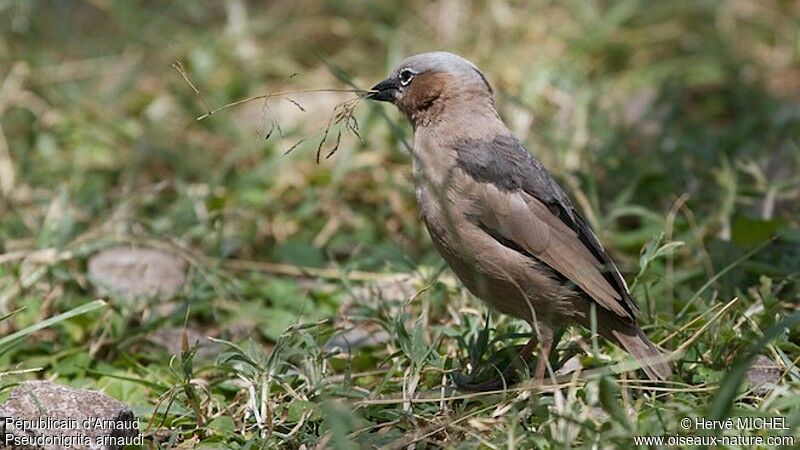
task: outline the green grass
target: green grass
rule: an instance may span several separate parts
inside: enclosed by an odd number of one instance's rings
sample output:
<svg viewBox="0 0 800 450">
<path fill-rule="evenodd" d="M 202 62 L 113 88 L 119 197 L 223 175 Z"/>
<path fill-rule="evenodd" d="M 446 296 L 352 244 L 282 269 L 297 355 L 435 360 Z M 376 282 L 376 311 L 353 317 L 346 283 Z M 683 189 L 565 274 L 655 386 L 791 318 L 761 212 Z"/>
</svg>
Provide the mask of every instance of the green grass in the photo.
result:
<svg viewBox="0 0 800 450">
<path fill-rule="evenodd" d="M 20 380 L 42 378 L 103 391 L 132 406 L 143 422 L 147 441 L 160 447 L 305 448 L 527 448 L 632 446 L 632 435 L 701 435 L 680 427 L 681 418 L 787 417 L 787 436 L 800 432 L 800 328 L 797 323 L 800 269 L 800 12 L 795 2 L 570 1 L 492 2 L 363 1 L 223 2 L 23 1 L 0 1 L 0 317 L 0 397 Z M 361 139 L 344 132 L 337 153 L 316 163 L 317 144 L 336 104 L 353 96 L 345 93 L 308 93 L 247 103 L 196 121 L 208 109 L 262 93 L 305 89 L 369 87 L 405 55 L 433 49 L 451 50 L 478 63 L 495 87 L 497 106 L 513 130 L 570 191 L 633 286 L 647 335 L 676 353 L 673 378 L 659 387 L 640 382 L 621 351 L 580 328 L 565 333 L 553 361 L 577 352 L 583 378 L 540 393 L 526 381 L 506 392 L 466 393 L 451 389 L 453 373 L 489 368 L 491 355 L 526 342 L 527 325 L 489 312 L 445 270 L 418 218 L 405 146 L 412 134 L 400 114 L 383 105 L 360 103 L 355 110 Z M 87 276 L 87 260 L 95 251 L 117 243 L 158 244 L 188 261 L 188 280 L 171 309 L 106 297 L 103 308 Z M 212 359 L 190 350 L 171 354 L 148 343 L 156 331 L 185 326 L 217 339 Z M 782 370 L 778 386 L 764 393 L 743 381 L 749 359 L 764 354 Z M 375 337 L 349 352 L 325 346 L 330 339 L 352 329 Z M 197 96 L 171 65 L 178 60 L 201 94 Z M 764 430 L 728 430 L 724 435 L 778 435 Z M 332 148 L 334 133 L 323 147 L 323 155 Z"/>
</svg>

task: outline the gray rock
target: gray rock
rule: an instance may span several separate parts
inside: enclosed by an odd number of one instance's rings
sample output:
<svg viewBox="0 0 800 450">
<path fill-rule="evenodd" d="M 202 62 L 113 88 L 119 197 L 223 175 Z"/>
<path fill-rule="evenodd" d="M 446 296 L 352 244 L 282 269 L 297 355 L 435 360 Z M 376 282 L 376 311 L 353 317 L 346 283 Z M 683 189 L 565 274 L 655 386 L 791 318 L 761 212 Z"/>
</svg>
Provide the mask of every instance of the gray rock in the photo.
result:
<svg viewBox="0 0 800 450">
<path fill-rule="evenodd" d="M 372 304 L 386 300 L 407 300 L 413 297 L 419 290 L 420 279 L 410 275 L 409 276 L 401 277 L 395 279 L 381 280 L 358 287 L 353 290 L 352 295 L 357 299 L 367 304 Z"/>
<path fill-rule="evenodd" d="M 88 269 L 89 280 L 95 285 L 101 295 L 113 295 L 128 301 L 143 299 L 157 299 L 164 302 L 175 296 L 186 280 L 185 270 L 185 262 L 174 255 L 158 249 L 126 246 L 119 246 L 104 250 L 96 254 L 89 260 Z"/>
<path fill-rule="evenodd" d="M 779 382 L 782 374 L 782 369 L 771 360 L 763 355 L 757 355 L 747 372 L 746 376 L 748 384 L 757 394 L 764 394 L 771 390 L 770 386 Z"/>
<path fill-rule="evenodd" d="M 39 449 L 52 450 L 68 448 L 73 449 L 100 449 L 105 450 L 122 449 L 124 445 L 143 445 L 138 420 L 126 405 L 99 392 L 73 388 L 46 381 L 26 381 L 15 387 L 4 404 L 0 406 L 0 448 L 21 449 Z"/>
</svg>

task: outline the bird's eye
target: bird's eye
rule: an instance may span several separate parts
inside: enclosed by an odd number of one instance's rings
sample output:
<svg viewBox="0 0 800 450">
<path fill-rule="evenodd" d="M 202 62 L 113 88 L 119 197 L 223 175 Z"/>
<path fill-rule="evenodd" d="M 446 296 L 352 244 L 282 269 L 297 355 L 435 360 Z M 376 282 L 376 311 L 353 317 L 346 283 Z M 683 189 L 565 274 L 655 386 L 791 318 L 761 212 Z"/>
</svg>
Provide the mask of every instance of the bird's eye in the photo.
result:
<svg viewBox="0 0 800 450">
<path fill-rule="evenodd" d="M 413 79 L 415 74 L 410 70 L 408 69 L 404 69 L 400 72 L 399 77 L 402 86 L 407 86 Z"/>
</svg>

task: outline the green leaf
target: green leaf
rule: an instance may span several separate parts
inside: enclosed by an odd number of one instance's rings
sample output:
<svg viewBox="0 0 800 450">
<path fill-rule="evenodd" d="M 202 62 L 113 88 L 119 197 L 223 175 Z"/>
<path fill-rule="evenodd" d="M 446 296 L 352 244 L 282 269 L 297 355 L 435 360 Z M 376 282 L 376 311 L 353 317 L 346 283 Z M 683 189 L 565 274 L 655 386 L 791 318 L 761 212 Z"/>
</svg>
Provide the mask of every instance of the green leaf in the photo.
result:
<svg viewBox="0 0 800 450">
<path fill-rule="evenodd" d="M 296 280 L 290 279 L 279 279 L 275 278 L 268 281 L 262 290 L 273 305 L 289 310 L 299 312 L 312 312 L 313 308 L 308 297 L 299 290 Z"/>
<path fill-rule="evenodd" d="M 275 341 L 292 325 L 298 322 L 298 314 L 295 312 L 280 308 L 271 308 L 266 322 L 259 327 L 263 335 L 271 340 Z"/>
<path fill-rule="evenodd" d="M 731 227 L 731 236 L 736 244 L 742 247 L 749 247 L 770 239 L 780 232 L 781 230 L 789 225 L 788 221 L 784 219 L 780 219 L 764 220 L 744 215 L 737 215 L 734 220 Z"/>
<path fill-rule="evenodd" d="M 314 421 L 318 421 L 322 419 L 322 410 L 319 405 L 306 400 L 294 400 L 288 405 L 287 412 L 287 417 L 286 419 L 288 423 L 298 423 L 304 415 L 308 415 L 307 420 Z"/>
<path fill-rule="evenodd" d="M 278 258 L 281 262 L 295 264 L 303 266 L 322 266 L 325 262 L 325 258 L 322 252 L 317 248 L 305 242 L 293 241 L 289 240 L 280 245 L 277 250 Z"/>
<path fill-rule="evenodd" d="M 630 430 L 631 428 L 628 418 L 621 405 L 620 400 L 620 392 L 618 387 L 614 380 L 608 376 L 600 377 L 599 384 L 599 400 L 604 410 L 617 422 L 622 425 L 625 429 Z"/>
<path fill-rule="evenodd" d="M 635 278 L 632 286 L 636 286 L 646 279 L 652 262 L 661 257 L 666 256 L 672 253 L 678 248 L 684 245 L 684 241 L 673 241 L 660 245 L 664 237 L 663 232 L 654 237 L 643 246 L 640 255 L 639 264 L 640 268 L 639 272 Z"/>
<path fill-rule="evenodd" d="M 216 433 L 219 434 L 228 434 L 233 433 L 235 428 L 233 419 L 229 416 L 221 416 L 215 418 L 210 422 L 208 423 L 208 427 Z"/>
<path fill-rule="evenodd" d="M 0 339 L 0 354 L 4 353 L 14 344 L 16 340 L 20 339 L 38 331 L 51 326 L 75 316 L 87 313 L 103 307 L 106 303 L 102 300 L 95 300 L 95 301 L 85 304 L 58 315 L 49 318 L 4 337 Z"/>
<path fill-rule="evenodd" d="M 426 343 L 423 325 L 420 319 L 416 323 L 412 332 L 411 341 L 411 357 L 412 359 L 418 367 L 423 364 L 432 350 L 432 348 Z"/>
</svg>

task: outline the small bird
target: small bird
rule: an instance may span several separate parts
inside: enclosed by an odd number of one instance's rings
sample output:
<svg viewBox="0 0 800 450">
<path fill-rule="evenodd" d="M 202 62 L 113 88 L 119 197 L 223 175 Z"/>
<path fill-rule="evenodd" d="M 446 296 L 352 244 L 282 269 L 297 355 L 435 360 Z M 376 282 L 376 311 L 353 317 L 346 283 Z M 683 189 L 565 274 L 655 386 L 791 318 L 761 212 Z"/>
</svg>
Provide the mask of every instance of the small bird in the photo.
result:
<svg viewBox="0 0 800 450">
<path fill-rule="evenodd" d="M 576 210 L 568 196 L 551 175 L 508 129 L 494 107 L 493 90 L 485 75 L 470 61 L 449 52 L 432 52 L 414 55 L 404 60 L 387 78 L 374 86 L 366 98 L 394 103 L 413 126 L 413 171 L 416 197 L 421 209 L 421 216 L 439 253 L 470 292 L 500 312 L 527 321 L 534 330 L 533 336 L 519 354 L 526 361 L 537 347 L 540 353 L 534 373 L 535 380 L 543 381 L 555 333 L 564 326 L 575 324 L 590 327 L 591 308 L 595 305 L 598 333 L 639 359 L 646 374 L 651 380 L 664 380 L 671 371 L 660 352 L 637 325 L 638 309 L 623 278 L 587 222 Z"/>
</svg>

